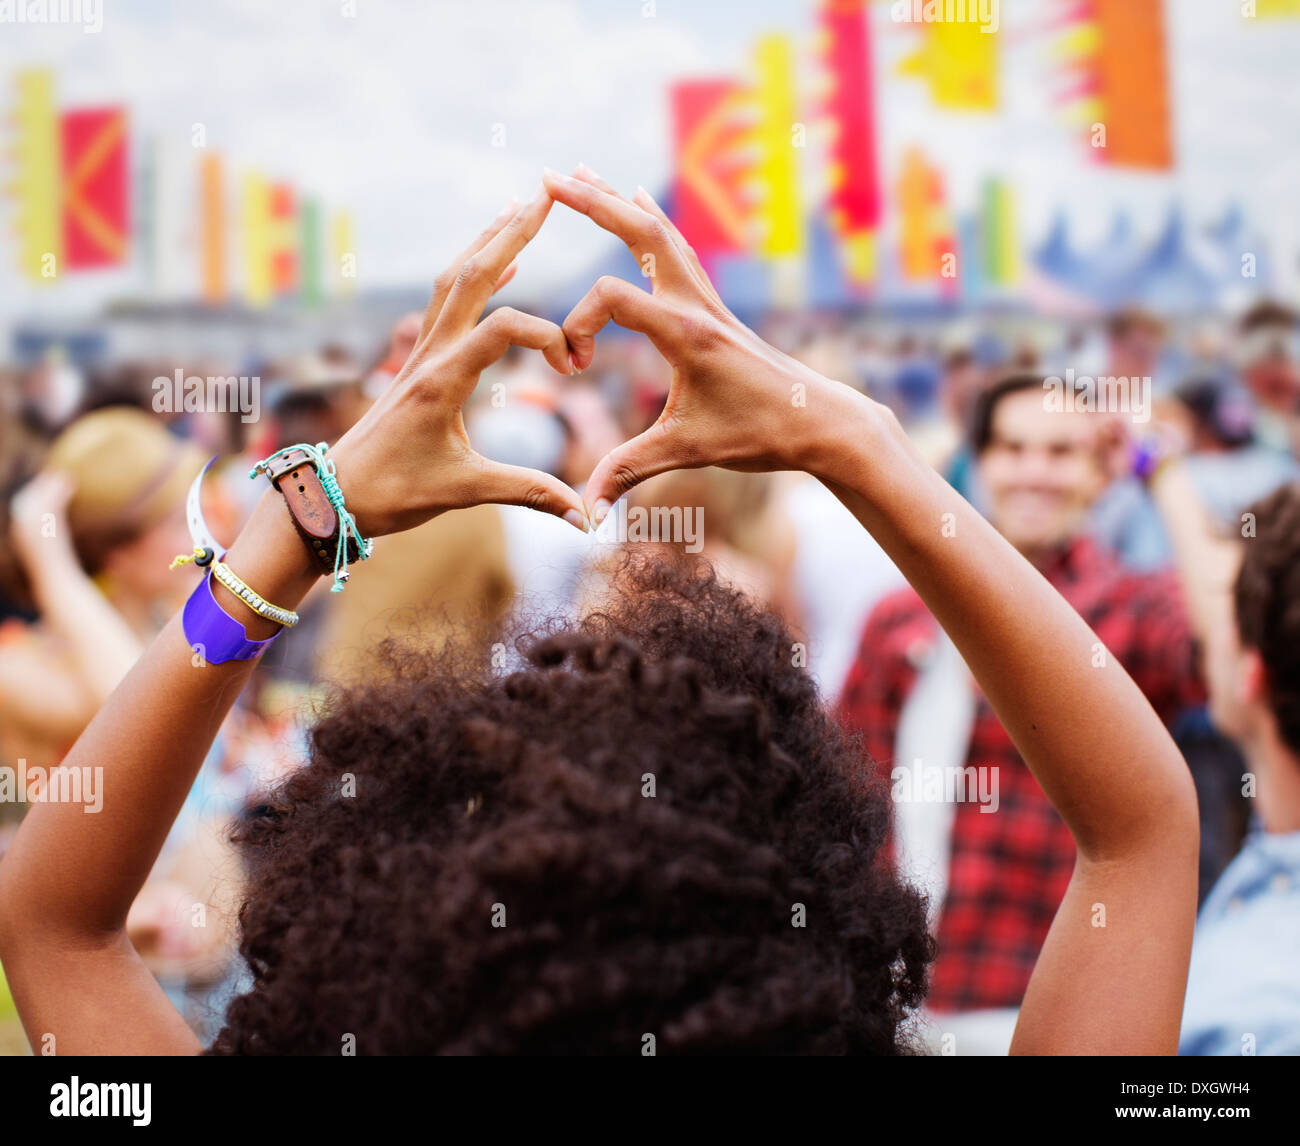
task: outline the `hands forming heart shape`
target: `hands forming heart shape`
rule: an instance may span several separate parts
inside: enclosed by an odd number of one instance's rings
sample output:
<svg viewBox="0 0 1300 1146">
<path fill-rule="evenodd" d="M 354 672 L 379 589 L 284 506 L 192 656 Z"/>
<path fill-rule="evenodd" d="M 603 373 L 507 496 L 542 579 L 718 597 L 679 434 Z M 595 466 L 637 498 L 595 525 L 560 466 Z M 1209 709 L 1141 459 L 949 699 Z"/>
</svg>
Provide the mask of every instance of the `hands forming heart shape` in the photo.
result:
<svg viewBox="0 0 1300 1146">
<path fill-rule="evenodd" d="M 370 536 L 406 530 L 443 511 L 487 502 L 524 505 L 562 517 L 580 529 L 600 524 L 613 502 L 642 481 L 668 470 L 713 465 L 752 471 L 801 469 L 827 477 L 845 422 L 863 396 L 816 373 L 763 342 L 726 308 L 694 252 L 667 216 L 643 188 L 629 201 L 584 166 L 572 178 L 546 170 L 541 192 L 522 208 L 511 203 L 437 279 L 414 349 L 395 381 L 332 451 L 343 488 L 363 534 Z M 473 451 L 460 413 L 483 371 L 512 345 L 538 349 L 557 372 L 572 375 L 592 362 L 595 336 L 609 322 L 645 334 L 673 369 L 666 405 L 654 426 L 613 450 L 596 466 L 587 485 L 586 501 L 550 474 L 493 462 Z M 514 261 L 558 201 L 622 239 L 651 278 L 651 292 L 609 275 L 598 280 L 560 326 L 505 306 L 479 321 L 487 301 L 514 274 Z"/>
</svg>

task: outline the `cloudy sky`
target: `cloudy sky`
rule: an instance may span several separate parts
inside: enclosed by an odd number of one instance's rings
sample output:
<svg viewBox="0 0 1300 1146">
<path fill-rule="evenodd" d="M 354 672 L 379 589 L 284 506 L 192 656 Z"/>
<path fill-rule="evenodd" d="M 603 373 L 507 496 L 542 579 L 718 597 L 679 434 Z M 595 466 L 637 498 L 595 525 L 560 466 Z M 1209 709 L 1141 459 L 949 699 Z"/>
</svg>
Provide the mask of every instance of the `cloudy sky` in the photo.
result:
<svg viewBox="0 0 1300 1146">
<path fill-rule="evenodd" d="M 136 142 L 152 137 L 188 149 L 195 123 L 236 170 L 248 166 L 292 181 L 354 211 L 362 286 L 425 283 L 511 195 L 531 195 L 544 164 L 563 170 L 583 160 L 622 187 L 665 185 L 670 161 L 666 85 L 678 76 L 743 75 L 756 34 L 781 29 L 796 36 L 806 80 L 815 76 L 813 5 L 802 0 L 274 0 L 205 0 L 201 3 L 103 0 L 102 30 L 89 35 L 78 25 L 0 24 L 0 70 L 6 100 L 18 66 L 54 65 L 62 106 L 126 102 Z M 982 176 L 999 172 L 1016 183 L 1026 238 L 1040 238 L 1056 205 L 1068 208 L 1081 243 L 1100 236 L 1117 204 L 1129 207 L 1140 230 L 1150 233 L 1171 201 L 1180 199 L 1193 220 L 1209 220 L 1236 198 L 1269 230 L 1288 234 L 1300 195 L 1300 85 L 1294 80 L 1300 24 L 1242 20 L 1240 0 L 1168 0 L 1179 168 L 1173 177 L 1112 173 L 1091 166 L 1048 103 L 1054 69 L 1045 24 L 1054 0 L 1002 0 L 1004 113 L 974 118 L 934 112 L 918 82 L 886 76 L 881 115 L 885 162 L 892 168 L 903 145 L 918 142 L 946 169 L 957 206 L 968 204 Z M 18 278 L 7 224 L 0 257 L 0 305 L 13 316 L 81 309 L 142 284 L 132 273 L 88 276 L 37 295 Z M 560 210 L 522 264 L 518 292 L 528 293 L 568 279 L 600 256 L 603 237 Z M 911 30 L 890 23 L 883 4 L 876 52 L 881 73 L 908 48 Z"/>
</svg>

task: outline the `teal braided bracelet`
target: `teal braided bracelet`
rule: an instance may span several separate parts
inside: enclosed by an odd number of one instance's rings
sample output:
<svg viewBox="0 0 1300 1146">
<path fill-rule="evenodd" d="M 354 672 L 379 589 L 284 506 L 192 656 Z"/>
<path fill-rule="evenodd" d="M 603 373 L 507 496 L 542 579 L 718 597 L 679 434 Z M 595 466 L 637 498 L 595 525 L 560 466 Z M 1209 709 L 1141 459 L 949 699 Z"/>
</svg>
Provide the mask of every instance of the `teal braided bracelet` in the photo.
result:
<svg viewBox="0 0 1300 1146">
<path fill-rule="evenodd" d="M 252 479 L 264 473 L 271 477 L 274 484 L 281 475 L 272 473 L 273 463 L 287 454 L 301 452 L 310 462 L 315 471 L 325 497 L 336 515 L 338 534 L 333 566 L 334 583 L 330 592 L 341 592 L 350 575 L 348 568 L 349 550 L 355 546 L 356 559 L 367 560 L 373 552 L 373 541 L 362 537 L 353 516 L 346 506 L 344 496 L 338 484 L 334 461 L 327 457 L 328 444 L 323 442 L 314 446 L 304 443 L 283 447 L 254 466 L 249 475 Z M 318 536 L 314 535 L 313 544 L 321 557 L 328 561 Z M 301 523 L 294 513 L 295 525 L 303 532 Z"/>
</svg>

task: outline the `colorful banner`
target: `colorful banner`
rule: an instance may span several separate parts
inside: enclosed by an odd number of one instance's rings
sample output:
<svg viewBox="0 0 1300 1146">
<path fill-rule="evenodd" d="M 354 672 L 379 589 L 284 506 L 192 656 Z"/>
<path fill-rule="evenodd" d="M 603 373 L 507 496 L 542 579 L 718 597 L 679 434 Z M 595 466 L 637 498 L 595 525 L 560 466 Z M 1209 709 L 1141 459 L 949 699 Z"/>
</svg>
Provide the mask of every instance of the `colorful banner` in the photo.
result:
<svg viewBox="0 0 1300 1146">
<path fill-rule="evenodd" d="M 211 153 L 202 156 L 199 165 L 200 263 L 200 292 L 203 302 L 209 305 L 220 305 L 226 301 L 228 289 L 228 277 L 226 251 L 226 209 L 222 161 L 219 155 Z"/>
<path fill-rule="evenodd" d="M 70 111 L 61 117 L 63 232 L 64 265 L 68 269 L 82 269 L 125 264 L 127 255 L 129 228 L 129 185 L 126 111 L 121 107 Z"/>
<path fill-rule="evenodd" d="M 52 282 L 62 267 L 63 229 L 59 203 L 61 156 L 59 125 L 55 104 L 53 72 L 42 69 L 19 72 L 17 79 L 18 96 L 14 116 L 17 138 L 14 150 L 17 172 L 13 189 L 18 201 L 16 228 L 19 246 L 18 265 L 24 275 L 37 282 Z"/>
<path fill-rule="evenodd" d="M 670 89 L 674 136 L 675 170 L 671 194 L 674 222 L 707 268 L 718 255 L 746 250 L 751 240 L 752 208 L 746 203 L 745 184 L 753 164 L 744 158 L 747 108 L 744 88 L 730 80 L 680 82 Z"/>
<path fill-rule="evenodd" d="M 1242 15 L 1246 18 L 1273 19 L 1293 19 L 1300 18 L 1300 0 L 1241 0 Z"/>
<path fill-rule="evenodd" d="M 1019 283 L 1022 270 L 1016 223 L 1014 195 L 1010 187 L 1002 179 L 990 178 L 984 182 L 981 192 L 980 216 L 981 220 L 980 236 L 983 258 L 983 277 L 988 284 L 995 286 L 1010 286 Z"/>
<path fill-rule="evenodd" d="M 1173 164 L 1169 87 L 1162 5 L 1163 0 L 1095 0 L 1102 46 L 1099 63 L 1101 97 L 1105 107 L 1106 140 L 1105 157 L 1110 164 L 1169 170 Z"/>
<path fill-rule="evenodd" d="M 299 239 L 296 192 L 288 183 L 275 183 L 269 187 L 269 251 L 271 288 L 278 297 L 296 293 L 298 285 L 298 243 Z"/>
<path fill-rule="evenodd" d="M 947 280 L 955 290 L 956 274 L 945 274 L 947 257 L 952 255 L 955 270 L 955 239 L 952 219 L 948 211 L 942 173 L 928 163 L 918 148 L 908 148 L 904 153 L 898 184 L 897 195 L 900 213 L 900 267 L 903 278 L 914 281 Z"/>
<path fill-rule="evenodd" d="M 932 19 L 920 23 L 921 47 L 899 64 L 898 75 L 922 79 L 928 86 L 933 103 L 938 107 L 951 110 L 988 112 L 996 111 L 999 105 L 998 65 L 1000 32 L 997 24 L 986 24 L 973 19 Z"/>
<path fill-rule="evenodd" d="M 295 188 L 250 174 L 241 183 L 237 215 L 228 210 L 221 157 L 201 151 L 196 164 L 192 145 L 160 137 L 137 149 L 140 164 L 133 179 L 128 114 L 121 106 L 59 110 L 52 70 L 27 68 L 16 75 L 17 98 L 9 118 L 16 132 L 10 152 L 17 169 L 8 189 L 17 200 L 15 223 L 19 271 L 32 282 L 53 282 L 67 272 L 125 266 L 132 257 L 149 277 L 153 294 L 161 299 L 201 298 L 209 306 L 228 300 L 231 277 L 228 246 L 233 240 L 241 256 L 246 301 L 255 306 L 266 305 L 273 297 L 299 294 L 310 304 L 322 298 L 322 207 L 317 199 L 300 206 Z M 346 240 L 349 258 L 355 260 L 348 220 Z"/>
<path fill-rule="evenodd" d="M 264 307 L 272 300 L 274 290 L 271 268 L 271 251 L 272 245 L 270 199 L 270 187 L 264 179 L 255 173 L 246 173 L 242 183 L 241 223 L 244 289 L 245 300 L 252 307 Z"/>
<path fill-rule="evenodd" d="M 1172 122 L 1162 0 L 1082 0 L 1069 6 L 1065 22 L 1067 29 L 1056 44 L 1059 65 L 1067 80 L 1057 99 L 1065 105 L 1070 122 L 1083 132 L 1099 163 L 1168 171 L 1173 165 Z"/>
<path fill-rule="evenodd" d="M 801 254 L 804 245 L 797 158 L 801 144 L 795 135 L 799 130 L 792 47 L 789 36 L 772 34 L 761 37 L 757 43 L 755 60 L 757 77 L 755 92 L 759 116 L 755 137 L 760 151 L 756 176 L 759 193 L 756 215 L 758 226 L 758 251 L 771 258 Z"/>
<path fill-rule="evenodd" d="M 867 0 L 824 0 L 820 15 L 823 66 L 830 86 L 824 107 L 831 129 L 828 208 L 830 225 L 839 242 L 842 261 L 847 278 L 857 284 L 870 283 L 876 276 L 876 233 L 881 221 L 882 197 L 873 84 L 871 30 Z"/>
</svg>

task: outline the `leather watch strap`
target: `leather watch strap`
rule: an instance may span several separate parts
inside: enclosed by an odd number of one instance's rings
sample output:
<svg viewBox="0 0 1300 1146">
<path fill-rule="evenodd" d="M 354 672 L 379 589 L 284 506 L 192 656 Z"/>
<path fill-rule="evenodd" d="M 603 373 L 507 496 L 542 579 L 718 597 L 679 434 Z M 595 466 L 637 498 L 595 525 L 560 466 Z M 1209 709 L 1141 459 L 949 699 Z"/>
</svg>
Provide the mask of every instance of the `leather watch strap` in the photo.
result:
<svg viewBox="0 0 1300 1146">
<path fill-rule="evenodd" d="M 338 515 L 329 500 L 314 466 L 304 450 L 291 450 L 276 458 L 267 468 L 267 476 L 284 498 L 294 525 L 318 568 L 327 575 L 334 573 L 340 530 Z M 347 552 L 349 563 L 359 559 L 359 549 L 355 541 L 350 539 Z"/>
</svg>

